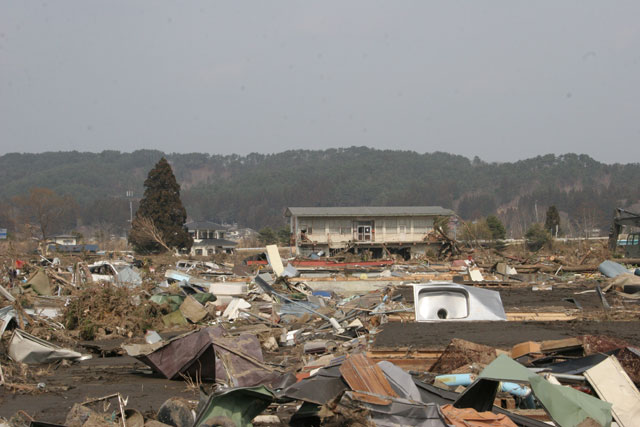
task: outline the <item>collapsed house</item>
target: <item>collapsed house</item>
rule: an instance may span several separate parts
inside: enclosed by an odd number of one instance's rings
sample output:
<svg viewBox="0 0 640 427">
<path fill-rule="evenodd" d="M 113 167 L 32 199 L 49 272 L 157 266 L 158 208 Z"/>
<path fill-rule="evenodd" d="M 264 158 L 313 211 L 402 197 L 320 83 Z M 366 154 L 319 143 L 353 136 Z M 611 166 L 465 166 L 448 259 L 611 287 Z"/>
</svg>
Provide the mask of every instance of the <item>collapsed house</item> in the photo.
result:
<svg viewBox="0 0 640 427">
<path fill-rule="evenodd" d="M 362 253 L 368 250 L 373 257 L 381 257 L 391 253 L 399 254 L 406 259 L 424 256 L 428 249 L 438 250 L 440 243 L 429 238 L 434 231 L 434 223 L 437 217 L 451 218 L 455 212 L 438 206 L 411 206 L 409 207 L 288 207 L 284 215 L 290 219 L 290 229 L 297 255 L 307 256 L 321 251 L 328 255 L 344 252 Z"/>
</svg>

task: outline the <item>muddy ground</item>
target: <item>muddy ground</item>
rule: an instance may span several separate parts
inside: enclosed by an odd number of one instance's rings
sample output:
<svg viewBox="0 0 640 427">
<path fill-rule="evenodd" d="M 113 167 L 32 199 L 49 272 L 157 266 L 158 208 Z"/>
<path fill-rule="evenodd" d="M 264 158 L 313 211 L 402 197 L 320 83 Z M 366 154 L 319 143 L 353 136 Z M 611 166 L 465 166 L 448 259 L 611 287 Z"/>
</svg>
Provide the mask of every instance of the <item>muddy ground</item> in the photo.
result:
<svg viewBox="0 0 640 427">
<path fill-rule="evenodd" d="M 37 392 L 33 394 L 17 394 L 9 391 L 4 387 L 0 388 L 0 416 L 8 419 L 18 411 L 23 410 L 38 420 L 53 423 L 63 424 L 68 412 L 75 403 L 80 403 L 92 398 L 96 398 L 120 392 L 125 397 L 130 398 L 127 407 L 137 409 L 145 415 L 149 413 L 155 414 L 162 404 L 170 397 L 182 397 L 188 400 L 198 400 L 198 392 L 188 388 L 185 381 L 171 381 L 150 372 L 148 367 L 135 359 L 127 356 L 96 358 L 67 366 L 52 367 L 49 375 L 40 376 L 39 381 L 45 384 L 45 392 Z"/>
<path fill-rule="evenodd" d="M 576 310 L 576 305 L 563 300 L 567 298 L 575 298 L 583 308 L 575 313 L 604 320 L 584 320 L 541 322 L 537 321 L 519 322 L 453 322 L 431 323 L 389 323 L 383 326 L 381 332 L 375 336 L 374 347 L 388 349 L 396 347 L 434 349 L 443 349 L 453 337 L 460 338 L 474 342 L 507 349 L 520 342 L 559 339 L 583 335 L 606 335 L 628 341 L 631 345 L 640 345 L 640 321 L 636 314 L 622 320 L 612 318 L 622 309 L 638 308 L 638 302 L 624 301 L 618 296 L 608 294 L 606 298 L 613 308 L 609 313 L 605 313 L 600 299 L 595 290 L 597 282 L 592 282 L 552 284 L 552 289 L 533 291 L 531 285 L 522 285 L 511 287 L 491 288 L 500 292 L 505 311 L 510 312 L 524 311 L 533 312 Z M 413 303 L 412 288 L 402 288 L 400 291 L 407 302 Z"/>
<path fill-rule="evenodd" d="M 560 284 L 551 284 L 551 290 L 533 290 L 533 285 L 520 285 L 509 287 L 499 287 L 485 288 L 487 289 L 499 291 L 503 305 L 506 311 L 529 311 L 531 308 L 548 310 L 561 308 L 566 309 L 577 309 L 576 305 L 563 300 L 566 298 L 574 298 L 586 310 L 602 310 L 602 304 L 595 290 L 596 282 L 583 282 L 585 283 L 568 284 L 564 283 Z M 407 302 L 413 304 L 413 288 L 409 286 L 401 286 L 399 291 Z M 606 299 L 612 304 L 617 302 L 617 298 L 609 294 Z"/>
<path fill-rule="evenodd" d="M 381 332 L 377 334 L 374 340 L 374 347 L 378 349 L 404 348 L 423 349 L 443 349 L 453 337 L 460 338 L 477 343 L 505 349 L 510 349 L 513 345 L 526 341 L 538 341 L 560 339 L 584 335 L 605 335 L 625 340 L 635 346 L 640 346 L 640 320 L 628 321 L 593 321 L 575 320 L 576 321 L 534 322 L 451 322 L 429 323 L 406 323 L 394 322 L 383 325 Z"/>
<path fill-rule="evenodd" d="M 195 402 L 199 394 L 184 381 L 171 381 L 150 372 L 147 366 L 128 356 L 118 356 L 93 359 L 68 366 L 53 366 L 48 373 L 41 376 L 37 381 L 45 383 L 45 391 L 34 394 L 16 394 L 0 387 L 0 416 L 9 418 L 19 410 L 23 410 L 37 419 L 55 423 L 63 423 L 68 412 L 75 403 L 119 392 L 129 399 L 128 407 L 137 409 L 146 415 L 155 414 L 165 400 L 171 397 L 182 397 Z M 631 344 L 640 346 L 640 320 L 630 321 L 580 321 L 558 322 L 462 322 L 440 323 L 387 323 L 375 337 L 374 348 L 379 349 L 386 348 L 443 349 L 453 337 L 506 349 L 525 340 L 542 340 L 568 338 L 586 334 L 606 335 L 626 340 Z"/>
</svg>

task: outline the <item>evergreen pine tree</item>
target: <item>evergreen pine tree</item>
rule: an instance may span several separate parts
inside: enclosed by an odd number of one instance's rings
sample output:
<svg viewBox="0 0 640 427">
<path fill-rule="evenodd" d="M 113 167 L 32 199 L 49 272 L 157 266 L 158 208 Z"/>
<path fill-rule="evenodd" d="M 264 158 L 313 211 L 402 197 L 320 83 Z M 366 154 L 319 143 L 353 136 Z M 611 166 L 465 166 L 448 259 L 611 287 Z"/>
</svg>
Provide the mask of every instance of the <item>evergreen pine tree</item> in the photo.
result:
<svg viewBox="0 0 640 427">
<path fill-rule="evenodd" d="M 163 157 L 149 173 L 144 183 L 145 191 L 134 219 L 129 237 L 129 241 L 138 252 L 156 253 L 168 249 L 190 249 L 193 242 L 184 225 L 187 215 L 180 199 L 180 187 L 167 160 Z"/>
<path fill-rule="evenodd" d="M 557 234 L 561 236 L 560 222 L 560 218 L 558 210 L 555 206 L 550 206 L 546 213 L 545 224 L 545 228 L 552 236 L 556 236 L 556 227 L 557 229 Z"/>
<path fill-rule="evenodd" d="M 506 238 L 506 231 L 504 226 L 497 216 L 493 215 L 489 215 L 486 219 L 487 225 L 491 231 L 492 239 L 496 240 L 500 240 Z"/>
</svg>

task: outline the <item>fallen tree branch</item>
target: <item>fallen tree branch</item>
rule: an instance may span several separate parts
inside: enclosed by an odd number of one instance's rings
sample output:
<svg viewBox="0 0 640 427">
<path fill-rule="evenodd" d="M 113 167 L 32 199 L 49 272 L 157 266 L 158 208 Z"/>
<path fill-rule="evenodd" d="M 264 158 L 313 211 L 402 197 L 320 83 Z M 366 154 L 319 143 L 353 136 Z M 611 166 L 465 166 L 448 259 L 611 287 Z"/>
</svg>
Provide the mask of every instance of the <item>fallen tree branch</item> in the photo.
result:
<svg viewBox="0 0 640 427">
<path fill-rule="evenodd" d="M 172 251 L 165 241 L 161 233 L 156 226 L 153 219 L 146 217 L 140 217 L 136 219 L 136 227 L 139 233 L 145 237 L 157 243 L 165 249 L 170 252 Z"/>
</svg>

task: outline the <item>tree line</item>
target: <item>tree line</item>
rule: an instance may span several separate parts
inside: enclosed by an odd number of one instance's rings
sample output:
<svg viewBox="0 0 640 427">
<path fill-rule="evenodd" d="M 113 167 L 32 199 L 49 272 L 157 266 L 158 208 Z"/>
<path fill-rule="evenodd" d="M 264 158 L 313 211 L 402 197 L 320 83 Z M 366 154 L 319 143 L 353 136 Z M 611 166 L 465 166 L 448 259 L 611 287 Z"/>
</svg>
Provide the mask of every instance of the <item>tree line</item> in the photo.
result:
<svg viewBox="0 0 640 427">
<path fill-rule="evenodd" d="M 81 226 L 101 228 L 110 233 L 125 233 L 130 227 L 130 201 L 126 196 L 127 191 L 133 191 L 133 212 L 137 210 L 148 172 L 165 155 L 181 188 L 181 198 L 189 219 L 234 222 L 259 230 L 268 227 L 279 231 L 285 223 L 283 212 L 287 206 L 364 206 L 438 205 L 455 210 L 462 219 L 473 223 L 493 215 L 504 225 L 507 237 L 522 237 L 533 223 L 544 223 L 547 209 L 555 205 L 566 234 L 582 235 L 595 228 L 608 229 L 613 208 L 622 207 L 632 210 L 640 200 L 640 164 L 607 165 L 580 154 L 546 155 L 511 163 L 493 163 L 440 152 L 423 154 L 408 151 L 378 150 L 362 147 L 351 147 L 342 149 L 314 150 L 293 150 L 275 154 L 251 154 L 247 155 L 167 154 L 152 150 L 141 150 L 130 153 L 107 151 L 100 153 L 62 152 L 34 154 L 7 154 L 0 157 L 0 228 L 9 228 L 24 212 L 32 191 L 49 191 L 63 200 L 64 211 L 50 226 L 51 232 L 67 232 Z"/>
</svg>

